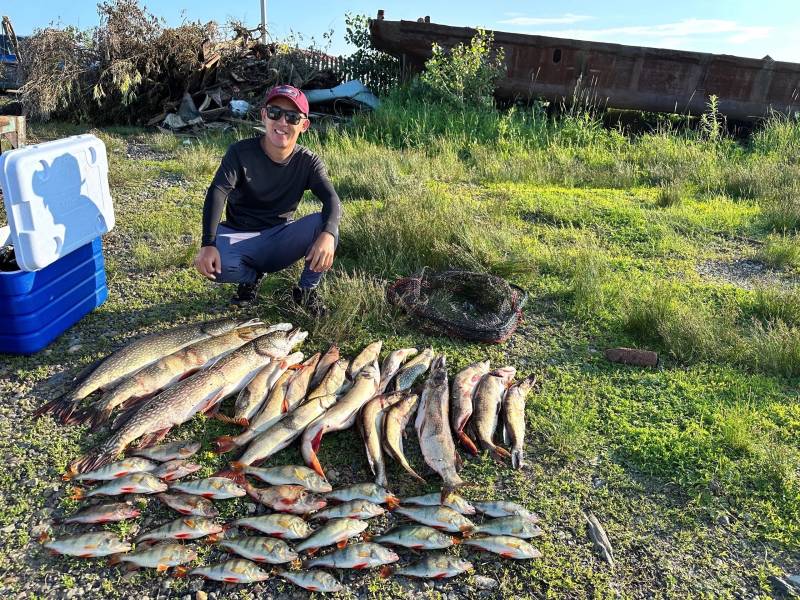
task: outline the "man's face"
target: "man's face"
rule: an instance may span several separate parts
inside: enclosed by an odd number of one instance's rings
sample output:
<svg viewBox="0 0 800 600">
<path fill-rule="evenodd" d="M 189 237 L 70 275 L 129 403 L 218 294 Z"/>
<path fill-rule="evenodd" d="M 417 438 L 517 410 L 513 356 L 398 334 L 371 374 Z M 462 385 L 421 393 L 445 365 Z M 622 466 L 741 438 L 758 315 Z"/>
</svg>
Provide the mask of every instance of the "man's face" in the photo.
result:
<svg viewBox="0 0 800 600">
<path fill-rule="evenodd" d="M 297 108 L 292 102 L 285 98 L 275 98 L 268 103 L 267 107 L 262 108 L 261 113 L 262 121 L 266 130 L 266 142 L 276 148 L 282 149 L 293 148 L 297 141 L 299 134 L 310 126 L 310 122 Z M 282 114 L 278 120 L 272 120 L 268 118 L 268 106 L 278 107 L 290 111 L 301 114 L 303 118 L 298 124 L 293 125 L 287 122 L 286 115 Z"/>
</svg>

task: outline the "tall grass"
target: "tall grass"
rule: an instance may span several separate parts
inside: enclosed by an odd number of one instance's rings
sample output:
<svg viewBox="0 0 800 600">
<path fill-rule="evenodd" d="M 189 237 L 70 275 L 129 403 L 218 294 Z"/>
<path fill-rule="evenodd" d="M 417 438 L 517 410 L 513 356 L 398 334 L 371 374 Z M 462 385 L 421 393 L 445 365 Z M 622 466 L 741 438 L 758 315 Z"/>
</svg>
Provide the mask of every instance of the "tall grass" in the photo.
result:
<svg viewBox="0 0 800 600">
<path fill-rule="evenodd" d="M 772 235 L 768 237 L 765 244 L 758 252 L 757 257 L 764 263 L 773 268 L 779 269 L 800 267 L 800 236 L 781 234 L 783 235 Z"/>
</svg>

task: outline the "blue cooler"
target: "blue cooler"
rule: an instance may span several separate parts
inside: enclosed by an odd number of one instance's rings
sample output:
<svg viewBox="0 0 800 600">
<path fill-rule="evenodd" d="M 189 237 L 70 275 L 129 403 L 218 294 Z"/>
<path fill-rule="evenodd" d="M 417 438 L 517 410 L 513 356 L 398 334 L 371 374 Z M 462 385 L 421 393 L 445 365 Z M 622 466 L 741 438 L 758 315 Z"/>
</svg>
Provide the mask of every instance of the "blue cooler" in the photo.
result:
<svg viewBox="0 0 800 600">
<path fill-rule="evenodd" d="M 9 226 L 0 229 L 0 245 L 12 244 L 20 271 L 0 272 L 0 353 L 31 354 L 41 350 L 67 329 L 106 300 L 108 294 L 100 236 L 114 226 L 114 217 L 107 179 L 108 169 L 104 144 L 95 136 L 83 135 L 11 151 L 0 156 L 0 177 Z"/>
</svg>

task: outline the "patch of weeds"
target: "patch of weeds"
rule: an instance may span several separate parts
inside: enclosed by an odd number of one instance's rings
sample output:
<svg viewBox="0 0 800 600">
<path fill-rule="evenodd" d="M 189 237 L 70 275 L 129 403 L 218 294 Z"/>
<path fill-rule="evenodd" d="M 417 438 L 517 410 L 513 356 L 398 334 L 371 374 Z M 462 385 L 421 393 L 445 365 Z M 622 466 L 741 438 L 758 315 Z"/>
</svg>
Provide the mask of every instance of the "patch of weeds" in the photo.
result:
<svg viewBox="0 0 800 600">
<path fill-rule="evenodd" d="M 757 254 L 757 258 L 765 264 L 775 269 L 796 268 L 800 268 L 800 236 L 794 235 L 788 235 L 784 233 L 780 235 L 772 235 L 768 237 L 764 246 L 762 246 Z"/>
<path fill-rule="evenodd" d="M 786 185 L 777 185 L 770 189 L 767 194 L 761 200 L 763 224 L 770 230 L 780 232 L 794 232 L 800 230 L 800 184 L 794 182 Z"/>
<path fill-rule="evenodd" d="M 535 403 L 531 417 L 532 430 L 538 432 L 545 446 L 559 456 L 569 461 L 573 461 L 590 453 L 594 444 L 593 430 L 597 420 L 597 411 L 588 394 L 580 389 L 573 382 L 569 382 L 563 387 L 550 391 L 545 387 Z"/>
<path fill-rule="evenodd" d="M 789 325 L 800 326 L 800 288 L 797 287 L 786 289 L 774 286 L 756 288 L 753 293 L 747 296 L 742 302 L 742 308 L 746 315 L 754 317 L 765 323 L 776 321 L 781 321 Z"/>
<path fill-rule="evenodd" d="M 746 367 L 751 367 L 766 372 L 779 374 L 788 377 L 795 377 L 800 375 L 800 328 L 788 325 L 782 321 L 776 321 L 765 324 L 758 322 L 754 323 L 751 329 L 745 346 L 737 361 Z"/>
<path fill-rule="evenodd" d="M 682 205 L 684 194 L 685 192 L 682 185 L 673 182 L 659 184 L 656 196 L 656 204 L 658 207 L 665 208 Z"/>
</svg>

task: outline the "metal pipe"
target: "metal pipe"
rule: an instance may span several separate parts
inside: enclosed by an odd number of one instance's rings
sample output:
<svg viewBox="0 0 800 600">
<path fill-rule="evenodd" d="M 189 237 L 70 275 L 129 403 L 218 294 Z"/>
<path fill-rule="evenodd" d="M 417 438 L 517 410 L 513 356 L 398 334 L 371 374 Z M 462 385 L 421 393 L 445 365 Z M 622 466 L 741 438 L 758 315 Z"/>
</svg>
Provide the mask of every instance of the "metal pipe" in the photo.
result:
<svg viewBox="0 0 800 600">
<path fill-rule="evenodd" d="M 266 34 L 267 32 L 266 26 L 267 8 L 267 0 L 261 0 L 261 40 L 262 44 L 266 44 L 267 40 Z"/>
</svg>

